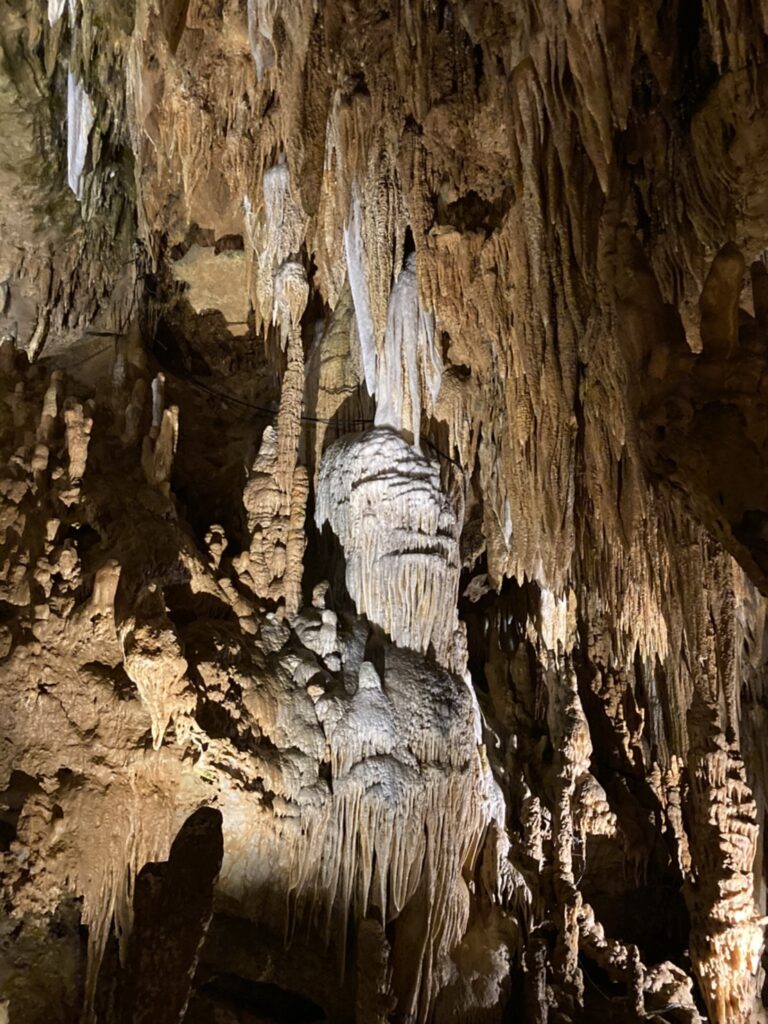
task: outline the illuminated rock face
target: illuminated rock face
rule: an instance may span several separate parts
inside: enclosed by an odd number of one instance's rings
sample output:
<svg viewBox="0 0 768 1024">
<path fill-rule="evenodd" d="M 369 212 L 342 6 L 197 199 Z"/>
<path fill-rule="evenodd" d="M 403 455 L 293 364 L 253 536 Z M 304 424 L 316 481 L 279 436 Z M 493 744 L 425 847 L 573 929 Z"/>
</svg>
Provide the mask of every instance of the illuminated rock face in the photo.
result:
<svg viewBox="0 0 768 1024">
<path fill-rule="evenodd" d="M 342 439 L 328 448 L 321 463 L 316 506 L 316 521 L 319 528 L 327 521 L 345 550 L 347 586 L 359 612 L 384 629 L 397 644 L 425 654 L 431 646 L 438 662 L 456 667 L 457 596 L 459 573 L 459 528 L 455 509 L 441 489 L 439 468 L 393 430 L 379 427 L 365 434 Z"/>
<path fill-rule="evenodd" d="M 0 1019 L 15 1024 L 213 1024 L 327 1020 L 345 1024 L 466 1024 L 671 1021 L 755 1024 L 764 1019 L 766 913 L 768 486 L 768 141 L 765 10 L 755 2 L 611 5 L 604 0 L 541 3 L 278 0 L 7 0 L 0 19 L 0 890 Z"/>
</svg>

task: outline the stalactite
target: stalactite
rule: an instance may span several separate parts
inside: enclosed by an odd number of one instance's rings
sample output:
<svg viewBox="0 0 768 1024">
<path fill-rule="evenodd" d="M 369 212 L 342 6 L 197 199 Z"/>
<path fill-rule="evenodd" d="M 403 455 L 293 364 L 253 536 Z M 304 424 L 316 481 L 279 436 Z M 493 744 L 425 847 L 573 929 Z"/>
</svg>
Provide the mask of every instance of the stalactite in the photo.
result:
<svg viewBox="0 0 768 1024">
<path fill-rule="evenodd" d="M 48 20 L 51 27 L 55 26 L 63 14 L 68 4 L 68 0 L 48 0 Z"/>
<path fill-rule="evenodd" d="M 361 200 L 356 185 L 353 189 L 349 220 L 344 229 L 344 241 L 348 278 L 353 301 L 364 377 L 368 393 L 374 396 L 376 389 L 376 356 L 377 348 L 374 322 L 372 317 L 370 297 L 368 291 L 369 276 L 361 224 Z"/>
<path fill-rule="evenodd" d="M 77 199 L 82 199 L 82 180 L 88 154 L 89 138 L 95 119 L 94 106 L 83 85 L 77 78 L 74 72 L 70 71 L 67 78 L 67 154 L 68 184 Z"/>
<path fill-rule="evenodd" d="M 154 584 L 150 584 L 140 599 L 130 617 L 120 623 L 118 630 L 122 647 L 124 668 L 130 679 L 134 682 L 150 716 L 153 746 L 157 750 L 162 744 L 165 733 L 174 716 L 186 708 L 190 700 L 185 675 L 188 665 L 182 653 L 173 626 L 168 618 L 162 593 Z"/>
<path fill-rule="evenodd" d="M 315 422 L 307 423 L 307 433 L 315 442 L 310 448 L 316 483 L 324 448 L 341 434 L 354 431 L 361 426 L 361 421 L 371 421 L 373 409 L 361 389 L 363 377 L 354 322 L 351 293 L 345 288 L 331 317 L 308 355 L 306 372 L 307 380 L 306 393 L 308 414 Z"/>
<path fill-rule="evenodd" d="M 419 445 L 422 411 L 422 393 L 427 397 L 426 413 L 432 414 L 440 390 L 442 371 L 442 360 L 435 348 L 433 316 L 421 308 L 415 270 L 415 257 L 412 253 L 408 258 L 394 285 L 390 296 L 384 345 L 377 361 L 376 378 L 376 426 L 387 426 L 412 436 L 414 445 Z"/>
</svg>

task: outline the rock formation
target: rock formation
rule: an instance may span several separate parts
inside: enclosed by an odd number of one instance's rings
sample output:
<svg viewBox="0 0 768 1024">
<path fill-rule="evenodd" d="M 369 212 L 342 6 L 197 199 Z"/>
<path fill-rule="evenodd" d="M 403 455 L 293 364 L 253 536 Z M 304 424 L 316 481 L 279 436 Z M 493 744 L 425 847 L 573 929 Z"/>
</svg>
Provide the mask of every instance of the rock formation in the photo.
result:
<svg viewBox="0 0 768 1024">
<path fill-rule="evenodd" d="M 756 0 L 555 0 L 545 3 L 294 0 L 0 0 L 0 747 L 0 1020 L 15 1024 L 251 1024 L 260 1021 L 408 1024 L 635 1022 L 754 1024 L 766 1018 L 768 626 L 768 161 L 768 10 Z"/>
</svg>

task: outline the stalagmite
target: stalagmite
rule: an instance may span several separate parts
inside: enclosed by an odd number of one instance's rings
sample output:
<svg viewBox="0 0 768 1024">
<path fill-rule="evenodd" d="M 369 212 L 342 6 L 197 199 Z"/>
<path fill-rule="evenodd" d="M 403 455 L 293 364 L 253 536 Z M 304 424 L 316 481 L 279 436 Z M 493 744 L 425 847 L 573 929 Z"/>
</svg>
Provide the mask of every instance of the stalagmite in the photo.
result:
<svg viewBox="0 0 768 1024">
<path fill-rule="evenodd" d="M 763 946 L 764 921 L 759 918 L 755 905 L 752 873 L 757 839 L 756 806 L 745 777 L 744 767 L 738 750 L 724 738 L 718 722 L 719 710 L 698 697 L 689 714 L 691 745 L 689 756 L 692 872 L 687 893 L 692 918 L 691 955 L 703 992 L 710 1018 L 716 1024 L 749 1022 L 755 1018 L 754 978 Z"/>
<path fill-rule="evenodd" d="M 7 337 L 3 337 L 0 341 L 0 374 L 7 378 L 14 374 L 15 369 L 16 347 L 13 338 Z"/>
<path fill-rule="evenodd" d="M 134 898 L 134 923 L 128 945 L 124 975 L 122 981 L 121 1020 L 128 1024 L 151 1021 L 155 1024 L 173 1024 L 183 1018 L 188 1004 L 192 980 L 203 940 L 211 920 L 214 884 L 222 862 L 221 813 L 214 809 L 205 807 L 199 809 L 187 819 L 172 844 L 167 863 L 146 865 L 137 877 Z M 183 942 L 168 942 L 168 934 L 185 936 Z"/>
<path fill-rule="evenodd" d="M 298 611 L 305 540 L 303 527 L 308 488 L 307 470 L 298 463 L 304 380 L 304 361 L 300 322 L 308 297 L 306 274 L 301 264 L 287 260 L 276 272 L 274 287 L 274 320 L 279 329 L 283 347 L 287 350 L 287 363 L 276 427 L 266 426 L 259 452 L 252 466 L 243 496 L 251 539 L 250 548 L 233 562 L 242 581 L 258 596 L 283 602 L 289 614 Z"/>
<path fill-rule="evenodd" d="M 154 441 L 156 440 L 160 432 L 163 414 L 165 406 L 165 376 L 162 372 L 152 379 L 151 385 L 152 405 L 152 416 L 150 432 L 150 439 Z"/>
<path fill-rule="evenodd" d="M 38 440 L 45 443 L 49 442 L 52 438 L 59 411 L 59 404 L 63 379 L 62 371 L 54 371 L 51 375 L 50 381 L 44 396 L 42 410 L 39 422 L 37 434 Z"/>
<path fill-rule="evenodd" d="M 152 416 L 149 432 L 143 439 L 141 461 L 147 481 L 158 488 L 166 497 L 170 497 L 170 482 L 178 444 L 179 424 L 179 410 L 177 405 L 165 406 L 165 375 L 161 372 L 151 382 Z M 139 379 L 134 386 L 134 391 L 125 416 L 125 429 L 122 440 L 129 444 L 133 443 L 139 431 L 144 406 L 145 384 Z"/>
<path fill-rule="evenodd" d="M 179 420 L 178 406 L 170 406 L 164 410 L 158 436 L 153 450 L 152 479 L 166 495 L 170 495 L 170 483 L 173 464 L 178 442 Z"/>
<path fill-rule="evenodd" d="M 96 571 L 89 609 L 90 616 L 114 616 L 114 609 L 115 597 L 119 583 L 121 568 L 120 564 L 114 559 L 109 559 Z"/>
<path fill-rule="evenodd" d="M 65 436 L 68 455 L 68 469 L 70 481 L 74 483 L 80 483 L 85 472 L 93 420 L 78 402 L 68 399 L 64 405 Z"/>
</svg>

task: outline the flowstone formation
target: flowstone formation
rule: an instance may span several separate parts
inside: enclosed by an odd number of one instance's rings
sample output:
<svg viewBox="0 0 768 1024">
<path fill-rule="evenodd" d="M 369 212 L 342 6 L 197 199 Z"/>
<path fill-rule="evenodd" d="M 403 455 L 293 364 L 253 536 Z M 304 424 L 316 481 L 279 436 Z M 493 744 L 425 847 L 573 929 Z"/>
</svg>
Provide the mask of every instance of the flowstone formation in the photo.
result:
<svg viewBox="0 0 768 1024">
<path fill-rule="evenodd" d="M 768 14 L 756 0 L 441 2 L 297 0 L 0 0 L 0 900 L 0 1020 L 13 1024 L 318 1024 L 758 1023 L 766 1018 L 768 636 L 768 410 L 764 393 L 768 342 Z"/>
<path fill-rule="evenodd" d="M 426 654 L 431 647 L 438 662 L 457 668 L 463 660 L 457 646 L 456 598 L 459 581 L 459 528 L 457 512 L 441 489 L 439 467 L 392 430 L 380 427 L 363 434 L 342 438 L 329 447 L 321 462 L 316 501 L 316 521 L 319 528 L 327 521 L 344 549 L 347 587 L 357 609 L 392 637 L 397 644 Z"/>
</svg>

